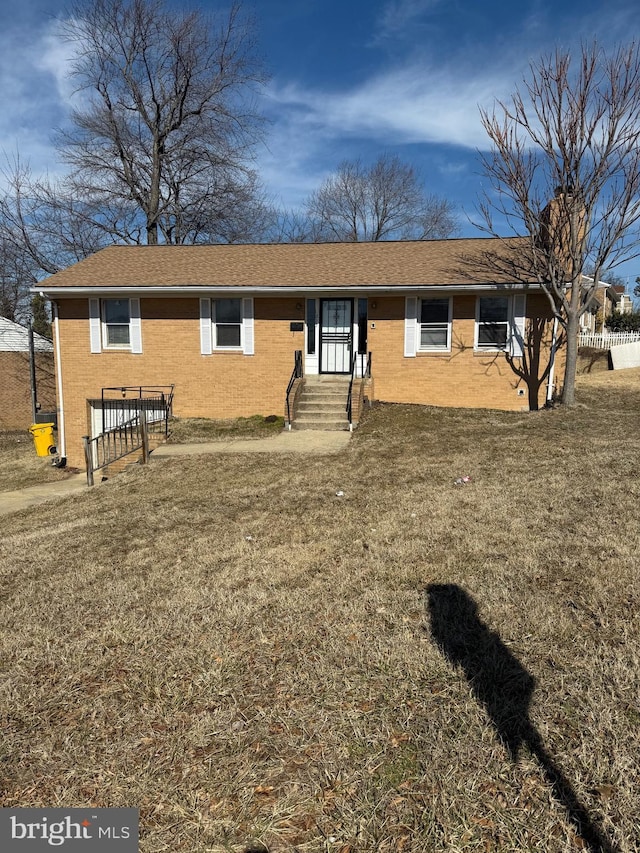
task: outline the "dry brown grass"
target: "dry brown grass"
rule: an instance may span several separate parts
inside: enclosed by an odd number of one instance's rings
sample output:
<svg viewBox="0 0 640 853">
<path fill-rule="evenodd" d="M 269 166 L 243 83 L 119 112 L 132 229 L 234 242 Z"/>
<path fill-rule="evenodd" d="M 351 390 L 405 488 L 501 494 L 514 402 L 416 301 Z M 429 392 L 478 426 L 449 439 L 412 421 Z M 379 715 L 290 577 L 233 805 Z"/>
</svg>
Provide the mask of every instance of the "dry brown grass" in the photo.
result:
<svg viewBox="0 0 640 853">
<path fill-rule="evenodd" d="M 24 488 L 33 485 L 60 480 L 69 476 L 69 472 L 61 469 L 55 468 L 52 464 L 52 459 L 48 457 L 37 457 L 32 437 L 27 431 L 0 432 L 0 492 Z"/>
<path fill-rule="evenodd" d="M 169 426 L 170 430 L 169 443 L 203 443 L 211 441 L 229 441 L 239 439 L 263 438 L 281 432 L 284 427 L 284 418 L 274 415 L 265 417 L 258 415 L 250 417 L 222 420 L 191 418 L 171 419 Z"/>
<path fill-rule="evenodd" d="M 46 530 L 39 530 L 30 511 L 5 519 L 1 550 L 2 640 L 0 806 L 140 806 L 143 851 L 243 851 L 259 840 L 272 851 L 351 853 L 355 851 L 566 851 L 601 847 L 626 853 L 638 850 L 640 723 L 640 600 L 638 549 L 640 370 L 581 379 L 579 406 L 527 415 L 380 405 L 357 430 L 347 453 L 319 459 L 248 454 L 152 460 L 94 490 L 59 503 Z M 465 487 L 453 484 L 462 474 L 473 478 Z"/>
</svg>

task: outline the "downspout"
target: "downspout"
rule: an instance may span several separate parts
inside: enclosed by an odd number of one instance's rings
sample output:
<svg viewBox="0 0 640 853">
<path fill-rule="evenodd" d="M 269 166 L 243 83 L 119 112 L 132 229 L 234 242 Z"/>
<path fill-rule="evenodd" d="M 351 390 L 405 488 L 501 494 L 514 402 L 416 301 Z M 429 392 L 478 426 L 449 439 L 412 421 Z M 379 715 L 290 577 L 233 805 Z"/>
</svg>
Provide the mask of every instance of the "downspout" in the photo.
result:
<svg viewBox="0 0 640 853">
<path fill-rule="evenodd" d="M 555 363 L 555 358 L 557 347 L 558 323 L 558 318 L 554 316 L 554 322 L 553 327 L 549 374 L 547 388 L 546 402 L 548 406 L 552 402 L 554 389 L 555 385 L 554 381 Z"/>
<path fill-rule="evenodd" d="M 52 312 L 53 328 L 55 343 L 55 353 L 56 379 L 58 402 L 58 453 L 61 459 L 66 459 L 66 448 L 65 427 L 63 394 L 62 371 L 60 348 L 59 322 L 57 301 L 52 301 Z"/>
<path fill-rule="evenodd" d="M 34 335 L 32 323 L 30 321 L 28 329 L 29 354 L 30 374 L 31 403 L 32 405 L 32 423 L 35 423 L 38 409 L 37 398 L 37 386 L 36 371 L 35 352 Z"/>
</svg>

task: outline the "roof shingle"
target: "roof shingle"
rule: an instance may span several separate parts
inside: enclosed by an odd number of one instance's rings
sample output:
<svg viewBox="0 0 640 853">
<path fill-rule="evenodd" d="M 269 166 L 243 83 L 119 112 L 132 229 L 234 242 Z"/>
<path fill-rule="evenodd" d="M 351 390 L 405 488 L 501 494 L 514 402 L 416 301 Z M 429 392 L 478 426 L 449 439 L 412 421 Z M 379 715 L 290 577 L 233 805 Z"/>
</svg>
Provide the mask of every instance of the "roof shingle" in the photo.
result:
<svg viewBox="0 0 640 853">
<path fill-rule="evenodd" d="M 167 287 L 182 286 L 223 287 L 227 286 L 270 287 L 402 286 L 421 285 L 430 286 L 484 283 L 504 283 L 516 281 L 510 266 L 523 246 L 521 239 L 478 238 L 429 241 L 408 241 L 368 243 L 228 244 L 176 246 L 110 246 L 39 283 L 46 290 L 62 287 Z M 489 255 L 499 255 L 504 262 L 504 272 L 498 272 L 495 264 L 488 261 Z"/>
</svg>

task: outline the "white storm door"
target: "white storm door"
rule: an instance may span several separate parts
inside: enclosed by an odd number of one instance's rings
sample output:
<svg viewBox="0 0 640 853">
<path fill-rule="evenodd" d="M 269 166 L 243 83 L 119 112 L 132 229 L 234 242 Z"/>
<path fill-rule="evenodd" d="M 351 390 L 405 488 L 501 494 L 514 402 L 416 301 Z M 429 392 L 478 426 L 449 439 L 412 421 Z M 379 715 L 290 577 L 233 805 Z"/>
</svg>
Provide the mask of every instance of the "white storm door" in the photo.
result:
<svg viewBox="0 0 640 853">
<path fill-rule="evenodd" d="M 353 335 L 352 325 L 353 303 L 352 299 L 327 299 L 321 301 L 320 356 L 320 373 L 350 373 Z"/>
</svg>

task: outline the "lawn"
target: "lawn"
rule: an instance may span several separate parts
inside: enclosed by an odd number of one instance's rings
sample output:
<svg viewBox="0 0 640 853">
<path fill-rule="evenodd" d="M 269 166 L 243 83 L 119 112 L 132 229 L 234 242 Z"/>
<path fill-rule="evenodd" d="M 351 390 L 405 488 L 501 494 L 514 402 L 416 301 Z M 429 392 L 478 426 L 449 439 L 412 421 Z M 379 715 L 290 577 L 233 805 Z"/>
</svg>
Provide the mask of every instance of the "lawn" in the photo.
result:
<svg viewBox="0 0 640 853">
<path fill-rule="evenodd" d="M 640 370 L 582 377 L 577 408 L 522 414 L 383 405 L 372 409 L 345 453 L 321 458 L 248 454 L 151 459 L 93 490 L 48 506 L 48 525 L 35 524 L 37 509 L 4 518 L 1 550 L 0 806 L 137 806 L 141 814 L 141 851 L 350 853 L 380 851 L 638 851 L 640 818 L 640 635 L 639 532 Z"/>
<path fill-rule="evenodd" d="M 204 443 L 212 441 L 228 441 L 240 439 L 244 440 L 248 439 L 263 438 L 282 432 L 284 425 L 284 419 L 280 416 L 273 415 L 264 417 L 256 414 L 256 416 L 222 420 L 217 420 L 193 418 L 172 418 L 169 423 L 169 443 Z"/>
<path fill-rule="evenodd" d="M 51 457 L 37 457 L 32 436 L 26 431 L 20 431 L 0 432 L 0 493 L 43 483 L 55 481 L 67 478 L 70 472 L 53 466 Z"/>
<path fill-rule="evenodd" d="M 41 458 L 36 455 L 33 439 L 27 430 L 21 431 L 0 432 L 0 493 L 64 479 L 76 470 L 55 468 L 52 464 L 52 457 Z M 171 419 L 169 443 L 203 443 L 213 441 L 228 441 L 242 439 L 264 438 L 282 431 L 284 424 L 283 418 L 274 416 L 255 416 L 224 421 L 201 419 Z"/>
</svg>

